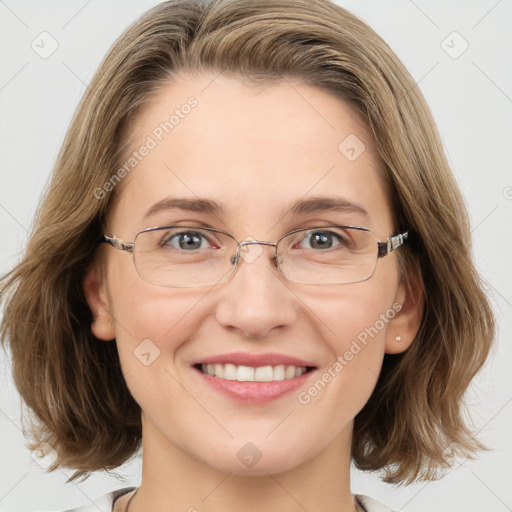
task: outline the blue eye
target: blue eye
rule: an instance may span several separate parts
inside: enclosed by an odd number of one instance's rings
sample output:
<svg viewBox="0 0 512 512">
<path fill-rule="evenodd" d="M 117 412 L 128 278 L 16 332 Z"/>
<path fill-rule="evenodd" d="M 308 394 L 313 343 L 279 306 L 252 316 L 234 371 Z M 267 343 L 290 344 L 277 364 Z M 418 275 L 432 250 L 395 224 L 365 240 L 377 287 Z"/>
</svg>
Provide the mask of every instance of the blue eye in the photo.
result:
<svg viewBox="0 0 512 512">
<path fill-rule="evenodd" d="M 308 249 L 310 248 L 324 250 L 329 249 L 338 245 L 342 244 L 346 244 L 347 242 L 342 236 L 332 231 L 312 231 L 304 238 L 300 244 L 300 247 Z M 304 246 L 303 243 L 309 244 L 309 247 Z"/>
<path fill-rule="evenodd" d="M 203 249 L 210 246 L 208 240 L 202 233 L 195 231 L 183 231 L 185 232 L 174 233 L 164 238 L 161 243 L 162 247 L 167 245 L 177 249 L 188 251 L 193 251 L 197 249 Z"/>
</svg>

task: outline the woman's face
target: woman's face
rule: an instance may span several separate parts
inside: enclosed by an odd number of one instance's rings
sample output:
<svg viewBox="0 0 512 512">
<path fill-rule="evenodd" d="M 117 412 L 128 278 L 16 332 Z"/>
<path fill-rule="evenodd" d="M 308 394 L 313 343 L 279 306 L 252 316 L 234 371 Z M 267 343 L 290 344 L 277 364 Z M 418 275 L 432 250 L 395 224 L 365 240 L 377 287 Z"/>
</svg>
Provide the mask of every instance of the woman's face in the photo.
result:
<svg viewBox="0 0 512 512">
<path fill-rule="evenodd" d="M 190 288 L 162 287 L 142 280 L 135 268 L 132 255 L 105 245 L 103 273 L 97 273 L 98 296 L 92 332 L 107 340 L 115 337 L 127 385 L 142 409 L 144 442 L 166 455 L 179 453 L 221 471 L 254 474 L 287 470 L 320 455 L 330 447 L 349 450 L 353 418 L 367 402 L 376 383 L 385 351 L 398 352 L 406 348 L 413 337 L 404 287 L 400 286 L 395 252 L 379 260 L 374 274 L 368 281 L 345 285 L 313 286 L 286 281 L 272 265 L 273 247 L 253 244 L 230 280 L 219 285 Z M 382 242 L 395 232 L 391 204 L 374 144 L 348 104 L 319 89 L 286 81 L 258 91 L 230 78 L 206 76 L 192 80 L 181 79 L 166 86 L 141 114 L 130 133 L 131 153 L 137 162 L 123 182 L 109 217 L 110 234 L 130 243 L 145 228 L 178 224 L 216 228 L 232 233 L 237 240 L 250 239 L 276 241 L 289 230 L 333 224 L 369 227 Z M 218 362 L 217 370 L 245 372 L 235 366 L 272 367 L 254 372 L 259 378 L 284 379 L 272 383 L 242 382 L 204 375 L 199 368 L 206 361 Z M 321 197 L 358 205 L 330 209 L 314 208 L 307 202 Z M 150 210 L 154 205 L 177 198 L 189 201 L 169 208 Z M 191 206 L 200 200 L 217 204 L 218 211 Z M 298 378 L 287 366 L 314 367 Z M 309 207 L 289 210 L 298 201 Z M 182 108 L 193 95 L 195 106 Z"/>
</svg>

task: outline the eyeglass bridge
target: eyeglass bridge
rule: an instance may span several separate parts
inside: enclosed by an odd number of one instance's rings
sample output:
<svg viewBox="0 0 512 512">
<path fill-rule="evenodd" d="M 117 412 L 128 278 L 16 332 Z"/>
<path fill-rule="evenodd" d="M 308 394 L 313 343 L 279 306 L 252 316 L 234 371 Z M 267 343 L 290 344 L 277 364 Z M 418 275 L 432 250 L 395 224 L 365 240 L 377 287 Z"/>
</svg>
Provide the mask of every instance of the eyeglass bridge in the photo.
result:
<svg viewBox="0 0 512 512">
<path fill-rule="evenodd" d="M 246 240 L 238 243 L 237 252 L 230 259 L 230 263 L 234 265 L 238 263 L 240 257 L 241 247 L 248 245 L 264 245 L 277 247 L 278 242 L 263 241 L 255 240 Z M 276 258 L 278 255 L 274 254 L 273 258 Z"/>
</svg>

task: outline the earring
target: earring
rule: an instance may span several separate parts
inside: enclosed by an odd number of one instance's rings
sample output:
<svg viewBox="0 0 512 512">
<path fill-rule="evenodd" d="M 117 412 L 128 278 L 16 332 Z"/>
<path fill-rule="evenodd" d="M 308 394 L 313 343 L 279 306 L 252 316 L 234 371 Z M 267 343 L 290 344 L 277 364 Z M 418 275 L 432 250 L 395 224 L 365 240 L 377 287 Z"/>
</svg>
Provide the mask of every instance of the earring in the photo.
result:
<svg viewBox="0 0 512 512">
<path fill-rule="evenodd" d="M 395 339 L 398 343 L 399 342 L 402 340 L 401 336 L 396 336 Z"/>
</svg>

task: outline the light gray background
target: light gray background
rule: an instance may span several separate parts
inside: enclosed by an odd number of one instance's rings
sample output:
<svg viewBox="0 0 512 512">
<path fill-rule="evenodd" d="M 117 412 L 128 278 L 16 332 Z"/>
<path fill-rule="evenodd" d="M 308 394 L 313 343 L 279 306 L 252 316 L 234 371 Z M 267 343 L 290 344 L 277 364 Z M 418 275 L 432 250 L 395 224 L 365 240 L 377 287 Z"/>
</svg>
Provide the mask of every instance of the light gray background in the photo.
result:
<svg viewBox="0 0 512 512">
<path fill-rule="evenodd" d="M 488 284 L 499 323 L 498 341 L 488 365 L 474 382 L 469 397 L 480 438 L 493 449 L 474 462 L 465 462 L 438 482 L 395 488 L 379 481 L 378 477 L 353 471 L 353 491 L 372 495 L 395 509 L 409 512 L 444 511 L 512 511 L 512 488 L 510 478 L 512 406 L 511 353 L 512 281 L 511 277 L 512 157 L 512 2 L 508 0 L 453 1 L 401 0 L 388 1 L 344 0 L 338 3 L 363 18 L 388 42 L 409 69 L 429 102 L 441 133 L 447 154 L 469 206 L 473 229 L 475 258 L 479 269 Z M 0 107 L 1 111 L 0 168 L 1 273 L 12 267 L 26 241 L 36 207 L 45 186 L 74 109 L 105 52 L 125 27 L 156 2 L 152 1 L 28 1 L 0 0 Z M 140 458 L 118 470 L 126 482 L 100 472 L 81 484 L 65 484 L 67 469 L 48 474 L 32 458 L 20 429 L 20 401 L 12 383 L 8 358 L 0 351 L 0 511 L 60 510 L 87 504 L 100 495 L 115 488 L 139 484 Z M 31 44 L 45 30 L 58 42 L 58 49 L 45 60 L 31 48 Z M 466 43 L 470 46 L 459 56 Z"/>
</svg>

